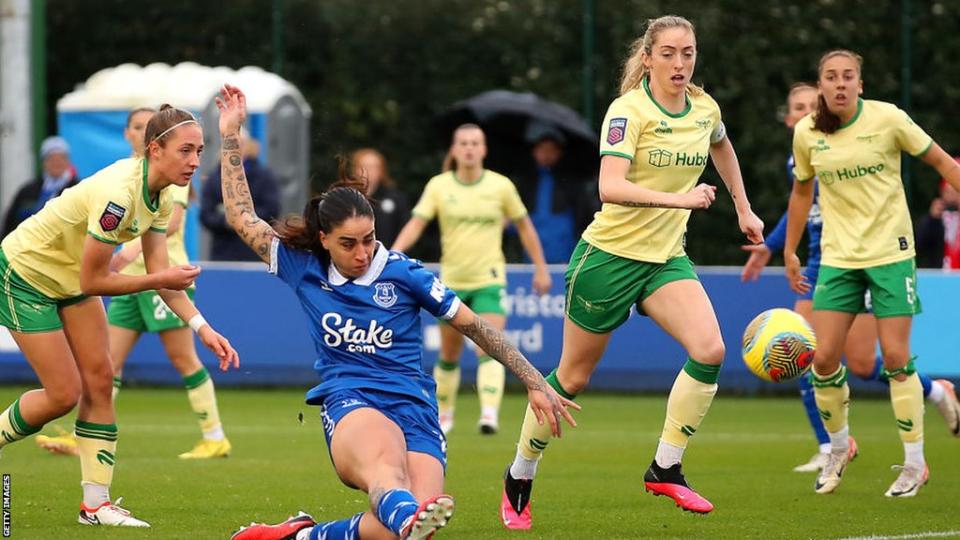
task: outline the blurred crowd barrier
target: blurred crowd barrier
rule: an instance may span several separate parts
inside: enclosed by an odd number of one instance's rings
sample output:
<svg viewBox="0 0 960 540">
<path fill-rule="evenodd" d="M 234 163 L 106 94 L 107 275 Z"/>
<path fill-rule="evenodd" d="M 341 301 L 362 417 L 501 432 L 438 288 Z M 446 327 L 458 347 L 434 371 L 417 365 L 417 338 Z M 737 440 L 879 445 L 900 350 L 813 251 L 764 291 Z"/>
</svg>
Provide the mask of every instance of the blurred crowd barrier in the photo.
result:
<svg viewBox="0 0 960 540">
<path fill-rule="evenodd" d="M 319 382 L 312 368 L 316 355 L 306 319 L 291 290 L 259 263 L 206 264 L 198 281 L 196 301 L 208 320 L 231 341 L 241 355 L 241 369 L 224 374 L 215 370 L 216 361 L 205 348 L 197 347 L 218 385 L 310 387 Z M 771 268 L 755 282 L 741 284 L 738 267 L 702 267 L 697 270 L 717 312 L 728 351 L 719 383 L 724 391 L 765 392 L 794 388 L 793 382 L 782 386 L 762 382 L 747 371 L 740 357 L 742 331 L 757 313 L 773 307 L 792 307 L 795 297 L 789 290 L 781 269 Z M 668 389 L 686 357 L 685 352 L 648 318 L 635 314 L 613 335 L 607 352 L 591 380 L 591 389 L 625 391 L 659 391 Z M 538 368 L 547 373 L 557 365 L 561 351 L 564 298 L 562 266 L 551 266 L 554 286 L 550 294 L 540 297 L 530 289 L 532 268 L 520 265 L 509 267 L 506 306 L 508 314 L 507 335 Z M 960 363 L 957 358 L 960 347 L 960 333 L 954 331 L 960 287 L 960 274 L 921 271 L 918 282 L 924 312 L 915 319 L 912 344 L 918 367 L 930 376 L 960 377 Z M 125 384 L 182 385 L 182 381 L 169 362 L 155 333 L 141 339 L 129 357 L 124 372 Z M 35 377 L 5 329 L 0 328 L 0 383 L 30 383 Z M 424 365 L 428 370 L 436 360 L 440 337 L 436 322 L 424 312 Z M 473 380 L 477 357 L 469 349 L 463 357 L 464 381 Z M 863 388 L 880 391 L 885 387 L 873 385 Z M 851 376 L 853 386 L 861 384 Z"/>
</svg>

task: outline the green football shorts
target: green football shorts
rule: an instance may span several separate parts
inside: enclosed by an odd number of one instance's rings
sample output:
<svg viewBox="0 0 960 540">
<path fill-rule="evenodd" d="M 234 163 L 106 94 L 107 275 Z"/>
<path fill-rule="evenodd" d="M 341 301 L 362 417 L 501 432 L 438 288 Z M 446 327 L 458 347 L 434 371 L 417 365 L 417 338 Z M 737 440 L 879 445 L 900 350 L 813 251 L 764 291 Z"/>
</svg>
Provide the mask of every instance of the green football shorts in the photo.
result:
<svg viewBox="0 0 960 540">
<path fill-rule="evenodd" d="M 865 301 L 865 293 L 869 290 L 873 313 L 877 318 L 911 316 L 921 313 L 921 305 L 916 286 L 916 267 L 914 258 L 879 266 L 860 269 L 845 269 L 822 265 L 814 291 L 813 302 L 813 310 L 835 311 L 858 314 L 867 312 Z"/>
<path fill-rule="evenodd" d="M 466 305 L 477 314 L 487 314 L 506 315 L 506 310 L 504 305 L 505 289 L 503 285 L 490 285 L 492 286 L 482 287 L 477 289 L 459 290 L 454 291 L 460 299 Z"/>
<path fill-rule="evenodd" d="M 156 291 L 143 291 L 143 292 L 115 297 L 111 299 L 107 313 L 109 324 L 115 326 L 141 332 L 156 332 L 187 327 L 187 323 L 181 320 L 164 302 Z M 188 297 L 193 301 L 194 293 L 194 287 L 186 290 Z"/>
<path fill-rule="evenodd" d="M 13 331 L 24 333 L 38 333 L 55 331 L 62 328 L 62 323 L 58 313 L 59 309 L 85 300 L 88 296 L 82 295 L 66 299 L 53 299 L 38 291 L 16 273 L 4 254 L 0 250 L 0 277 L 2 288 L 2 301 L 0 301 L 0 324 Z"/>
<path fill-rule="evenodd" d="M 644 300 L 665 284 L 686 279 L 699 280 L 691 260 L 686 256 L 675 257 L 661 264 L 634 260 L 607 253 L 581 239 L 573 253 L 565 275 L 566 289 L 566 315 L 581 328 L 594 333 L 608 333 L 625 322 L 629 316 L 630 308 L 635 305 L 638 313 L 643 314 L 641 305 Z"/>
</svg>

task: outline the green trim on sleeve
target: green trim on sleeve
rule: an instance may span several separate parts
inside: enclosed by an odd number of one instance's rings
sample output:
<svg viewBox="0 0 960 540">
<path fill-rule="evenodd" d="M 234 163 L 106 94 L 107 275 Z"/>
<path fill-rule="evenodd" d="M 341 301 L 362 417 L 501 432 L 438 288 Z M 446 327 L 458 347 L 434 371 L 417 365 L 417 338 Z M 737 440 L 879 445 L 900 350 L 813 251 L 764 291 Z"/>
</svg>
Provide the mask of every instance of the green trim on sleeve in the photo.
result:
<svg viewBox="0 0 960 540">
<path fill-rule="evenodd" d="M 189 203 L 187 202 L 178 201 L 174 201 L 174 204 L 178 205 L 185 209 L 186 209 L 189 207 Z"/>
<path fill-rule="evenodd" d="M 613 151 L 608 150 L 604 150 L 600 152 L 600 156 L 609 155 L 620 157 L 633 161 L 634 156 L 624 153 Z"/>
<path fill-rule="evenodd" d="M 419 218 L 423 220 L 429 222 L 434 218 L 428 217 L 420 213 L 414 211 L 410 213 L 412 214 L 411 215 Z"/>
<path fill-rule="evenodd" d="M 817 177 L 814 175 L 804 179 L 796 179 L 796 181 L 803 183 L 807 182 Z"/>
<path fill-rule="evenodd" d="M 931 139 L 927 146 L 921 151 L 917 154 L 914 154 L 913 157 L 921 158 L 922 157 L 928 153 L 928 152 L 932 147 L 934 143 L 933 139 Z"/>
<path fill-rule="evenodd" d="M 151 226 L 149 229 L 151 231 L 160 233 L 164 234 L 167 232 L 167 228 L 160 228 Z"/>
<path fill-rule="evenodd" d="M 529 216 L 529 212 L 524 212 L 523 214 L 515 218 L 510 218 L 510 222 L 516 223 L 520 221 Z"/>
<path fill-rule="evenodd" d="M 108 239 L 100 236 L 88 230 L 87 233 L 90 236 L 101 242 L 113 245 L 119 245 L 119 242 Z"/>
</svg>

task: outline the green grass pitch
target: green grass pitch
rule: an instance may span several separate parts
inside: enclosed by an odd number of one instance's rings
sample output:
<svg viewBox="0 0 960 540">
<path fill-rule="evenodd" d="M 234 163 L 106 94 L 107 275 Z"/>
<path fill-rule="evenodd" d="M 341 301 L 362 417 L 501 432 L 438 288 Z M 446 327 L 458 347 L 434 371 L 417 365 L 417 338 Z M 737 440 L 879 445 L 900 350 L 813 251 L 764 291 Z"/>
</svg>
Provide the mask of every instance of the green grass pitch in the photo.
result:
<svg viewBox="0 0 960 540">
<path fill-rule="evenodd" d="M 458 499 L 455 519 L 436 538 L 463 539 L 814 538 L 870 537 L 941 538 L 960 534 L 960 441 L 950 436 L 933 407 L 926 412 L 926 450 L 932 480 L 915 499 L 891 500 L 882 495 L 897 473 L 889 468 L 903 459 L 889 401 L 853 398 L 850 422 L 862 454 L 849 468 L 837 494 L 822 496 L 812 493 L 813 475 L 794 473 L 789 469 L 809 457 L 815 447 L 798 398 L 745 398 L 724 396 L 722 392 L 688 449 L 684 468 L 690 482 L 717 506 L 713 513 L 704 517 L 679 511 L 670 500 L 643 493 L 642 475 L 652 457 L 663 419 L 665 396 L 583 395 L 579 429 L 570 429 L 547 449 L 533 496 L 534 529 L 526 533 L 503 530 L 498 519 L 501 473 L 512 456 L 524 405 L 522 395 L 507 395 L 498 436 L 486 437 L 475 432 L 478 404 L 474 394 L 461 394 L 456 426 L 450 437 L 447 491 Z M 0 471 L 11 474 L 12 538 L 111 538 L 204 539 L 226 538 L 241 525 L 253 521 L 279 521 L 301 508 L 319 519 L 345 518 L 367 507 L 365 495 L 340 485 L 330 465 L 316 409 L 302 404 L 302 390 L 221 390 L 218 394 L 223 420 L 235 451 L 230 458 L 207 462 L 184 462 L 175 458 L 200 436 L 182 389 L 123 389 L 119 402 L 120 447 L 112 495 L 124 497 L 124 505 L 152 524 L 151 530 L 107 530 L 77 525 L 76 516 L 81 495 L 77 459 L 47 455 L 30 439 L 3 449 Z M 23 389 L 0 387 L 0 403 L 9 404 Z"/>
</svg>

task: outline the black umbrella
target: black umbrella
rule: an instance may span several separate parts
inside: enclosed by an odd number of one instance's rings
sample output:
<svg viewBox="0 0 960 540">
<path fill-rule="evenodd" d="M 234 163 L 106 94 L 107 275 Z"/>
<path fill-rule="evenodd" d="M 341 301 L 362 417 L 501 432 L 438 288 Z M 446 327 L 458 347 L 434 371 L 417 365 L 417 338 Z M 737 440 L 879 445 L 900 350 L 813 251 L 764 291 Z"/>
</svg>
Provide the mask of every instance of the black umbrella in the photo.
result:
<svg viewBox="0 0 960 540">
<path fill-rule="evenodd" d="M 515 170 L 519 164 L 530 160 L 530 149 L 532 144 L 546 135 L 560 140 L 564 147 L 564 157 L 560 167 L 586 175 L 596 175 L 599 163 L 599 145 L 597 133 L 573 110 L 561 104 L 545 100 L 532 93 L 520 93 L 503 90 L 491 90 L 458 102 L 437 118 L 437 124 L 448 145 L 454 128 L 464 123 L 477 123 L 486 132 L 488 147 L 487 167 L 504 172 Z"/>
</svg>

